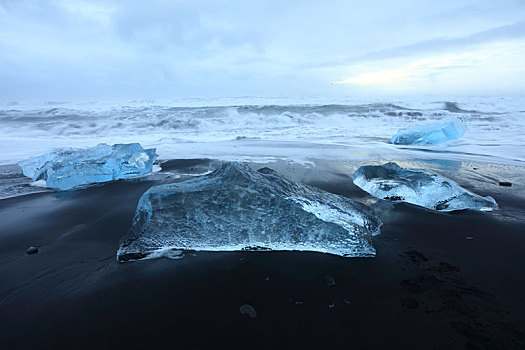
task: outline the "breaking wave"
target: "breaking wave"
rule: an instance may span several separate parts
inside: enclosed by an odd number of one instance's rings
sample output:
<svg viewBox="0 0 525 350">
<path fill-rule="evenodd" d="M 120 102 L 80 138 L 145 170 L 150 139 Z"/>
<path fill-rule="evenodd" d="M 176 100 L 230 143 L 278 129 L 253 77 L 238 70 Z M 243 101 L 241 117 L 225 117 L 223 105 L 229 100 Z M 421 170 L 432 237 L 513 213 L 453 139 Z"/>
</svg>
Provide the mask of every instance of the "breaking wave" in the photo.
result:
<svg viewBox="0 0 525 350">
<path fill-rule="evenodd" d="M 5 104 L 0 107 L 0 146 L 6 146 L 8 151 L 0 155 L 0 164 L 9 164 L 40 153 L 50 147 L 65 146 L 91 146 L 101 142 L 114 143 L 124 141 L 140 142 L 144 145 L 158 147 L 161 158 L 180 158 L 180 154 L 174 154 L 178 145 L 186 143 L 235 142 L 246 140 L 258 140 L 262 142 L 293 142 L 305 144 L 351 146 L 396 152 L 388 140 L 398 129 L 419 123 L 444 119 L 456 115 L 461 117 L 467 124 L 467 133 L 463 138 L 444 145 L 430 147 L 419 153 L 423 157 L 428 156 L 428 152 L 456 154 L 459 160 L 465 154 L 473 155 L 481 160 L 502 163 L 521 163 L 525 161 L 525 136 L 525 109 L 520 100 L 504 99 L 470 99 L 462 102 L 413 100 L 408 102 L 364 103 L 330 103 L 308 104 L 292 100 L 267 101 L 261 100 L 231 99 L 226 101 L 200 100 L 181 103 L 156 103 L 152 101 L 108 105 L 99 103 L 84 104 L 62 103 L 55 102 L 36 105 Z M 214 156 L 213 152 L 207 149 L 207 154 L 199 153 L 192 156 Z M 415 147 L 409 150 L 413 154 L 420 152 Z M 183 154 L 187 158 L 193 155 Z M 248 150 L 244 155 L 251 155 Z"/>
</svg>

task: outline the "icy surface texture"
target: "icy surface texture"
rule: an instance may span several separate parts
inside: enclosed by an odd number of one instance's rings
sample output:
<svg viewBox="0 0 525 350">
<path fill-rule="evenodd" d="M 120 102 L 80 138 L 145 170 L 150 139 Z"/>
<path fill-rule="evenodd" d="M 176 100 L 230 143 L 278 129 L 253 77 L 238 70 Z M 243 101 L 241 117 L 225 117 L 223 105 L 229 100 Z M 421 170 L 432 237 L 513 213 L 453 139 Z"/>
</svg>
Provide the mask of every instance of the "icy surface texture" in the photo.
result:
<svg viewBox="0 0 525 350">
<path fill-rule="evenodd" d="M 155 149 L 144 149 L 137 143 L 130 144 L 116 144 L 111 146 L 106 144 L 100 144 L 94 147 L 86 149 L 62 148 L 53 149 L 40 156 L 23 161 L 19 163 L 24 175 L 36 181 L 44 180 L 47 187 L 62 189 L 69 189 L 81 185 L 96 183 L 144 175 L 151 173 L 153 164 L 155 160 Z"/>
<path fill-rule="evenodd" d="M 256 171 L 241 163 L 227 163 L 213 173 L 184 182 L 155 186 L 148 190 L 140 199 L 131 228 L 121 242 L 117 257 L 121 261 L 142 259 L 169 255 L 174 250 L 216 251 L 261 250 L 315 251 L 350 257 L 366 257 L 375 255 L 375 250 L 369 241 L 370 236 L 380 233 L 381 222 L 372 209 L 361 203 L 308 186 L 295 183 L 266 168 Z"/>
<path fill-rule="evenodd" d="M 431 175 L 422 170 L 405 169 L 394 163 L 389 163 L 379 166 L 362 166 L 354 173 L 353 183 L 377 198 L 395 201 L 402 201 L 439 211 L 450 211 L 468 209 L 484 211 L 489 211 L 498 207 L 495 201 L 491 196 L 484 197 L 471 193 L 450 180 L 442 178 L 436 175 Z"/>
<path fill-rule="evenodd" d="M 391 139 L 392 144 L 411 145 L 435 144 L 457 139 L 463 136 L 466 130 L 466 125 L 464 121 L 458 117 L 454 117 L 438 122 L 419 125 L 415 125 L 408 128 L 400 129 Z"/>
</svg>

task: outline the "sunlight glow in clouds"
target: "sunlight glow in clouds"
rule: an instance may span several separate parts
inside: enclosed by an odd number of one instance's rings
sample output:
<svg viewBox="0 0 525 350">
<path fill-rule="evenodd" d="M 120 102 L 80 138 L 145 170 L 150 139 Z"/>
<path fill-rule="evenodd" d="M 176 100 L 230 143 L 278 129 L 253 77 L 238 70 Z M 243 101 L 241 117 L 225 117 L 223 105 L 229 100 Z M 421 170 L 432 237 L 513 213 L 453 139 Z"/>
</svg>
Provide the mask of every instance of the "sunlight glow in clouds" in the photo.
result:
<svg viewBox="0 0 525 350">
<path fill-rule="evenodd" d="M 475 65 L 477 60 L 469 54 L 453 55 L 416 60 L 404 65 L 400 68 L 394 69 L 360 73 L 344 80 L 333 82 L 336 84 L 353 84 L 369 86 L 382 85 L 397 85 L 408 82 L 420 83 L 424 81 L 430 76 L 434 74 L 438 74 L 442 69 L 462 69 L 471 67 Z"/>
<path fill-rule="evenodd" d="M 35 99 L 60 99 L 165 98 L 178 97 L 342 95 L 366 94 L 379 92 L 398 93 L 424 93 L 505 94 L 525 91 L 525 80 L 516 78 L 525 74 L 525 3 L 521 0 L 444 0 L 440 1 L 332 0 L 321 3 L 311 0 L 255 0 L 247 2 L 237 0 L 153 1 L 113 0 L 2 0 L 0 4 L 0 100 Z"/>
<path fill-rule="evenodd" d="M 402 68 L 369 72 L 360 73 L 344 80 L 335 82 L 337 84 L 353 84 L 369 86 L 382 85 L 396 85 L 408 82 L 420 82 L 428 78 L 430 75 L 438 73 L 442 69 L 462 69 L 471 66 L 475 64 L 475 60 L 465 55 L 451 55 L 440 57 L 416 60 L 404 65 Z"/>
<path fill-rule="evenodd" d="M 514 85 L 518 79 L 512 75 L 518 72 L 520 77 L 525 75 L 525 66 L 521 60 L 525 55 L 525 40 L 492 44 L 482 48 L 472 49 L 468 52 L 460 54 L 451 54 L 442 56 L 419 59 L 407 62 L 393 62 L 386 60 L 380 62 L 371 67 L 360 65 L 350 68 L 350 70 L 360 72 L 340 81 L 332 82 L 336 84 L 352 84 L 364 86 L 399 88 L 406 90 L 411 88 L 416 89 L 423 87 L 430 82 L 435 82 L 441 79 L 453 85 L 459 83 L 454 80 L 454 75 L 465 86 L 469 83 L 462 78 L 468 75 L 468 79 L 478 84 L 480 79 L 484 76 L 493 78 L 494 75 L 499 75 L 499 80 Z M 392 69 L 383 69 L 384 66 L 396 67 Z M 471 75 L 482 74 L 476 78 Z M 497 77 L 493 84 L 498 84 Z"/>
</svg>

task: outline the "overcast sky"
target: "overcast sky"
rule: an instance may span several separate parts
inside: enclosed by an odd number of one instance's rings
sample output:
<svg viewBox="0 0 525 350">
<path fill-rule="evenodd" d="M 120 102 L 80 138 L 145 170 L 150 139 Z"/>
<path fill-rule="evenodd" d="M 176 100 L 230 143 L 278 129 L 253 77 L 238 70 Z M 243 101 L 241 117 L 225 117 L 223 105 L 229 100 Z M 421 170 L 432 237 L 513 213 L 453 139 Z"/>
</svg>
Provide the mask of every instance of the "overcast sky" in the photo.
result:
<svg viewBox="0 0 525 350">
<path fill-rule="evenodd" d="M 326 1 L 172 0 L 110 0 L 106 1 L 86 0 L 0 0 L 0 100 L 75 100 L 133 98 L 178 98 L 182 97 L 343 95 L 384 93 L 401 94 L 513 94 L 525 91 L 525 0 L 452 0 L 412 1 L 402 0 Z"/>
</svg>

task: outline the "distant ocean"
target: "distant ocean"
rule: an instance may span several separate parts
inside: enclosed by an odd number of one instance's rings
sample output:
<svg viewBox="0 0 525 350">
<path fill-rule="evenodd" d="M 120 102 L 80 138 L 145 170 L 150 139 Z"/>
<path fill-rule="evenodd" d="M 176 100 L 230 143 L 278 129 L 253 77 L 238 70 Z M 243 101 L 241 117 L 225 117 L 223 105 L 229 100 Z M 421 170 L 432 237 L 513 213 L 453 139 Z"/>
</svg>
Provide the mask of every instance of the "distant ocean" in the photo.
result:
<svg viewBox="0 0 525 350">
<path fill-rule="evenodd" d="M 10 102 L 0 104 L 0 165 L 12 164 L 43 152 L 52 147 L 87 147 L 102 143 L 122 143 L 139 142 L 145 147 L 157 147 L 158 159 L 209 158 L 225 160 L 269 161 L 279 159 L 306 162 L 310 159 L 359 160 L 437 159 L 460 160 L 525 166 L 525 100 L 517 97 L 463 98 L 450 101 L 444 99 L 416 98 L 400 100 L 374 100 L 305 98 L 296 99 L 243 97 L 239 98 L 191 99 L 172 101 L 133 101 L 122 103 L 87 102 L 83 103 L 49 102 L 34 104 Z M 467 123 L 467 130 L 464 137 L 444 144 L 421 146 L 399 146 L 390 144 L 390 138 L 398 129 L 416 124 L 443 119 L 457 115 Z"/>
</svg>

